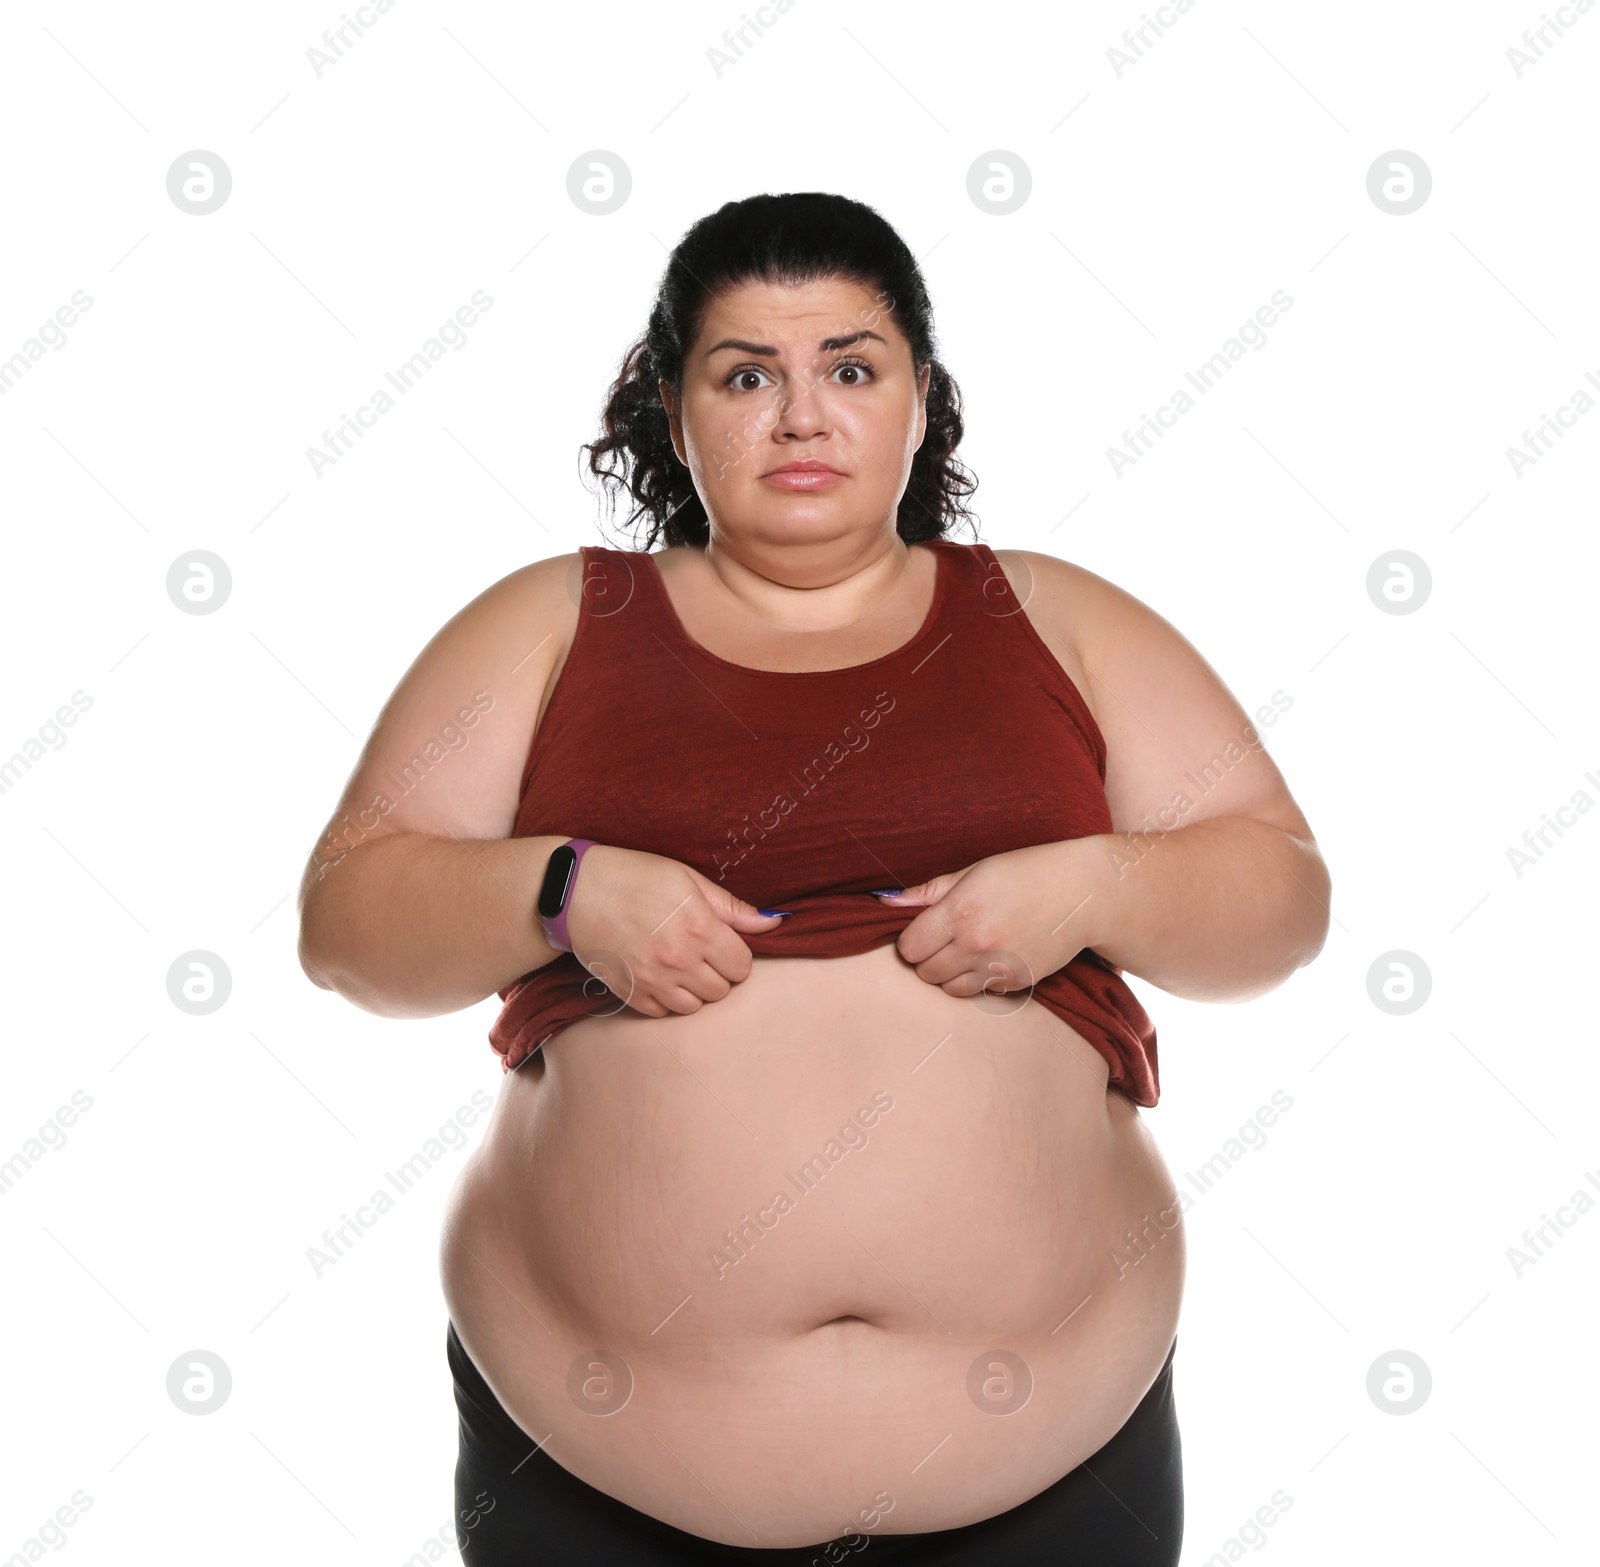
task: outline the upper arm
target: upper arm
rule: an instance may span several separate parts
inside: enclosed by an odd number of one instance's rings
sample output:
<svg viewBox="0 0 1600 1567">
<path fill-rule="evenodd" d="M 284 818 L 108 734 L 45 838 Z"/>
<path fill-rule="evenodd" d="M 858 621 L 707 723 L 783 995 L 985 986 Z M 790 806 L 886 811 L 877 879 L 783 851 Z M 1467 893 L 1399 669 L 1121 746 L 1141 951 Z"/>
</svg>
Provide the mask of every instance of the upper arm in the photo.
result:
<svg viewBox="0 0 1600 1567">
<path fill-rule="evenodd" d="M 518 810 L 522 774 L 533 734 L 576 624 L 578 554 L 548 558 L 509 574 L 473 600 L 435 634 L 402 677 L 381 712 L 313 856 L 307 875 L 358 845 L 388 834 L 408 832 L 468 839 L 510 836 Z"/>
<path fill-rule="evenodd" d="M 1105 789 L 1115 832 L 1166 830 L 1221 816 L 1249 816 L 1309 840 L 1311 832 L 1252 719 L 1198 650 L 1168 621 L 1132 595 L 1088 570 L 1040 553 L 1019 550 L 998 552 L 1031 620 L 1077 684 L 1106 739 L 1107 754 Z"/>
</svg>

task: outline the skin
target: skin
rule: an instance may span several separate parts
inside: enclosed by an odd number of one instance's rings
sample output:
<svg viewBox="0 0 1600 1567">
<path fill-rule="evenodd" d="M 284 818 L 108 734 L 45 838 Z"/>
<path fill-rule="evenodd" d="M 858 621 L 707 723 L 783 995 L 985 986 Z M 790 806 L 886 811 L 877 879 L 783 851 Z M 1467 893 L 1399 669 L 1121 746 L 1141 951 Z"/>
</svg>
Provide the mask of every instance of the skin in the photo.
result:
<svg viewBox="0 0 1600 1567">
<path fill-rule="evenodd" d="M 1131 596 L 1091 573 L 1033 551 L 998 552 L 1013 588 L 1093 707 L 1109 745 L 1107 793 L 1121 841 L 1038 846 L 953 871 L 891 900 L 898 906 L 941 905 L 909 926 L 896 945 L 922 978 L 959 996 L 1018 989 L 1067 963 L 1084 946 L 1195 999 L 1242 1000 L 1273 987 L 1319 951 L 1327 930 L 1329 878 L 1310 830 L 1271 759 L 1256 751 L 1200 802 L 1174 812 L 1179 780 L 1224 737 L 1245 733 L 1249 719 L 1183 636 Z M 825 279 L 797 287 L 750 282 L 712 300 L 684 365 L 681 388 L 659 383 L 678 457 L 689 468 L 711 523 L 707 548 L 667 555 L 680 616 L 721 628 L 736 661 L 761 665 L 763 649 L 802 646 L 810 633 L 837 647 L 859 628 L 896 611 L 908 636 L 921 614 L 903 609 L 913 568 L 893 521 L 914 455 L 925 437 L 928 366 L 917 372 L 907 340 L 877 291 L 849 280 Z M 1139 706 L 1109 697 L 1059 624 L 1090 627 L 1126 698 L 1136 677 L 1149 689 Z M 846 482 L 816 495 L 779 491 L 765 477 L 776 467 L 814 457 L 843 472 Z M 1152 840 L 1162 847 L 1158 871 L 1129 883 L 1127 867 L 1146 864 Z M 1225 914 L 1205 887 L 1237 900 Z M 1181 838 L 1148 836 L 1177 825 L 1192 829 Z M 1249 889 L 1265 884 L 1268 895 L 1253 904 Z M 827 347 L 863 330 L 875 336 Z M 836 657 L 843 665 L 875 654 Z"/>
<path fill-rule="evenodd" d="M 826 1537 L 884 1485 L 893 1492 L 880 1533 L 954 1527 L 1024 1501 L 1105 1442 L 1150 1384 L 1177 1324 L 1185 1228 L 1164 1218 L 1175 1186 L 1132 1102 L 1108 1088 L 1106 1059 L 1043 1007 L 1006 1015 L 967 1004 L 980 988 L 1019 988 L 1026 975 L 992 971 L 996 952 L 1048 973 L 1085 945 L 1176 996 L 1238 1001 L 1272 988 L 1317 954 L 1328 930 L 1328 876 L 1305 821 L 1266 752 L 1255 747 L 1174 815 L 1185 779 L 1250 727 L 1249 717 L 1194 647 L 1157 614 L 1095 574 L 1040 553 L 1007 550 L 996 554 L 1043 643 L 1083 694 L 1106 737 L 1113 832 L 1014 851 L 948 871 L 899 900 L 922 910 L 892 946 L 826 962 L 826 1019 L 819 1018 L 818 961 L 752 958 L 740 935 L 774 928 L 745 903 L 701 889 L 692 951 L 654 1001 L 574 1024 L 503 1081 L 492 1121 L 453 1189 L 441 1243 L 441 1282 L 463 1343 L 513 1417 L 579 1478 L 682 1528 L 737 1545 L 807 1544 Z M 843 279 L 792 288 L 747 284 L 711 304 L 677 389 L 662 387 L 676 447 L 708 503 L 710 544 L 656 556 L 672 605 L 691 638 L 718 656 L 756 669 L 829 669 L 873 660 L 905 644 L 922 624 L 934 589 L 931 554 L 900 543 L 894 509 L 925 431 L 926 376 L 872 290 Z M 395 689 L 308 869 L 302 900 L 302 960 L 315 981 L 384 1016 L 430 1016 L 472 1004 L 555 956 L 528 915 L 548 853 L 563 838 L 511 839 L 522 767 L 578 624 L 572 555 L 513 572 L 444 626 Z M 864 1147 L 723 1282 L 704 1272 L 703 1248 L 821 1135 L 887 1088 L 898 1105 Z M 600 846 L 587 856 L 568 924 L 580 955 L 626 917 L 672 932 L 684 924 L 670 862 Z M 388 811 L 340 829 L 473 692 L 493 697 L 466 744 Z M 969 1365 L 999 1342 L 1021 1354 L 1038 1376 L 1032 1403 L 1012 1419 L 977 1410 L 962 1390 Z M 629 1409 L 602 1421 L 573 1407 L 567 1375 L 599 1343 L 638 1370 Z M 843 481 L 811 493 L 780 490 L 766 475 L 799 456 L 823 457 Z M 877 312 L 880 338 L 824 350 Z M 773 351 L 716 347 L 731 336 Z M 877 374 L 839 373 L 859 357 Z"/>
<path fill-rule="evenodd" d="M 708 572 L 699 589 L 709 619 L 748 620 L 751 630 L 833 633 L 905 601 L 913 555 L 895 531 L 895 516 L 915 455 L 925 436 L 929 366 L 915 369 L 909 344 L 874 289 L 830 278 L 795 287 L 749 282 L 712 299 L 683 369 L 681 392 L 664 380 L 659 386 L 679 460 L 687 465 L 710 518 L 710 542 L 700 558 Z M 815 458 L 842 472 L 845 482 L 820 494 L 795 493 L 776 488 L 765 477 L 780 465 Z M 835 349 L 821 346 L 857 335 L 864 335 Z"/>
</svg>

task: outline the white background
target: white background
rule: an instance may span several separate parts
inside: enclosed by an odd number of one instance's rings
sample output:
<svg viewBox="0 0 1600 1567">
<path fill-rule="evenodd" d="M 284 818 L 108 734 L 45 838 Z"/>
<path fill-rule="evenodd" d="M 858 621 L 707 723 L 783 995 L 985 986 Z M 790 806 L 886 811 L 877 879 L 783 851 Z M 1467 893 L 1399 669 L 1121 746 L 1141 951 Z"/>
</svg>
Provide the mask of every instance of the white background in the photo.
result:
<svg viewBox="0 0 1600 1567">
<path fill-rule="evenodd" d="M 707 57 L 740 5 L 618 3 L 582 13 L 400 0 L 319 77 L 306 57 L 340 13 L 330 4 L 7 7 L 0 358 L 12 354 L 80 288 L 94 305 L 0 400 L 6 553 L 0 757 L 22 747 L 79 690 L 93 706 L 1 796 L 8 985 L 0 1161 L 79 1090 L 94 1106 L 0 1197 L 6 1267 L 0 1556 L 20 1549 L 77 1489 L 93 1504 L 64 1536 L 71 1561 L 402 1562 L 448 1526 L 456 1438 L 435 1242 L 455 1152 L 319 1278 L 306 1251 L 501 1070 L 485 1038 L 496 1004 L 424 1023 L 377 1020 L 307 983 L 296 964 L 293 886 L 380 703 L 431 631 L 488 583 L 527 561 L 606 541 L 577 463 L 617 360 L 642 327 L 668 247 L 705 211 L 758 190 L 835 190 L 875 204 L 925 260 L 944 360 L 964 391 L 983 540 L 1069 557 L 1127 588 L 1183 629 L 1252 712 L 1281 689 L 1293 705 L 1266 737 L 1333 868 L 1333 930 L 1316 964 L 1248 1006 L 1191 1005 L 1134 982 L 1159 1026 L 1163 1100 L 1146 1118 L 1180 1182 L 1280 1088 L 1294 1106 L 1189 1212 L 1190 1275 L 1175 1372 L 1187 1483 L 1186 1563 L 1207 1561 L 1280 1488 L 1294 1500 L 1257 1546 L 1273 1561 L 1577 1562 L 1591 1546 L 1598 1213 L 1585 1214 L 1517 1278 L 1506 1251 L 1600 1169 L 1587 973 L 1599 824 L 1586 815 L 1519 877 L 1506 851 L 1599 772 L 1591 604 L 1598 411 L 1518 477 L 1505 453 L 1600 370 L 1595 301 L 1594 109 L 1600 11 L 1584 12 L 1519 78 L 1508 58 L 1537 5 L 1299 8 L 1200 0 L 1119 76 L 1107 58 L 1139 4 L 963 9 L 800 0 L 720 76 Z M 320 478 L 305 453 L 480 288 L 494 304 L 430 376 Z M 1120 478 L 1106 454 L 1279 289 L 1294 305 L 1219 386 Z M 190 948 L 221 954 L 234 979 L 226 1006 L 194 1018 L 168 1001 L 167 967 Z M 168 566 L 198 548 L 229 563 L 232 595 L 213 615 L 180 614 L 165 591 Z M 198 1347 L 232 1369 L 228 1403 L 196 1418 L 167 1398 L 168 1365 Z M 1432 595 L 1413 614 L 1385 614 L 1367 594 L 1369 567 L 1399 549 L 1428 563 Z M 568 199 L 567 168 L 593 148 L 628 164 L 633 194 L 603 218 Z M 1417 954 L 1432 976 L 1427 1004 L 1395 1017 L 1369 999 L 1368 971 L 1392 949 Z M 167 169 L 194 148 L 227 162 L 232 195 L 207 217 L 168 199 Z M 1396 1348 L 1427 1362 L 1432 1396 L 1405 1417 L 1373 1404 L 1367 1368 Z M 1395 148 L 1429 165 L 1431 197 L 1403 217 L 1368 198 L 1368 166 Z M 997 148 L 1031 169 L 1029 201 L 998 217 L 967 196 L 968 167 Z"/>
</svg>

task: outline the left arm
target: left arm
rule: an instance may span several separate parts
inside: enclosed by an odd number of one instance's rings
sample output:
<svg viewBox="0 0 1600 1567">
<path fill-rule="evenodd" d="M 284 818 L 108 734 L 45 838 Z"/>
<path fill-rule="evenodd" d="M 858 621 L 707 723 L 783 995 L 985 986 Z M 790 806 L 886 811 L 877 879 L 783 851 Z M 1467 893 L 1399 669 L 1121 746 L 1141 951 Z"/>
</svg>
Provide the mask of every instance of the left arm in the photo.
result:
<svg viewBox="0 0 1600 1567">
<path fill-rule="evenodd" d="M 1320 952 L 1329 926 L 1330 877 L 1312 833 L 1250 718 L 1205 659 L 1171 624 L 1131 595 L 1084 569 L 1042 554 L 1010 550 L 997 553 L 1032 624 L 1079 689 L 1107 741 L 1106 793 L 1112 832 L 1012 851 L 906 891 L 896 905 L 935 904 L 900 936 L 900 949 L 925 980 L 967 997 L 985 988 L 1015 989 L 1068 962 L 1083 948 L 1175 995 L 1194 1000 L 1243 1001 L 1274 988 Z"/>
<path fill-rule="evenodd" d="M 1203 820 L 1160 834 L 1112 833 L 1072 841 L 1068 883 L 1093 894 L 1080 910 L 1079 941 L 1112 963 L 1179 997 L 1205 1001 L 1243 1002 L 1276 987 L 1320 952 L 1328 929 L 1330 877 L 1314 838 L 1257 817 L 1242 814 Z"/>
<path fill-rule="evenodd" d="M 1251 718 L 1198 650 L 1169 622 L 1133 596 L 1082 568 L 1031 551 L 1024 559 L 1034 581 L 1029 615 L 1082 691 L 1105 737 L 1108 757 L 1105 788 L 1115 830 L 1075 843 L 1076 876 L 1093 895 L 1082 908 L 1083 946 L 1170 993 L 1194 1000 L 1243 1001 L 1274 988 L 1322 950 L 1330 918 L 1330 876 L 1310 829 Z M 1259 715 L 1274 722 L 1281 709 L 1264 706 Z"/>
</svg>

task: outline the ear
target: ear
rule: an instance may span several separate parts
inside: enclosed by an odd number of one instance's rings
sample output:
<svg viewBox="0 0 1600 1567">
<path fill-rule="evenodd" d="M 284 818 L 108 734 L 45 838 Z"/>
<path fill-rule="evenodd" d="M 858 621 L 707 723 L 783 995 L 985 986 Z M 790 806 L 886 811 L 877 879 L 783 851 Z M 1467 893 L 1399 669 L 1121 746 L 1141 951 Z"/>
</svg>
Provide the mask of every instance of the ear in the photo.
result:
<svg viewBox="0 0 1600 1567">
<path fill-rule="evenodd" d="M 918 380 L 918 400 L 919 404 L 916 436 L 914 451 L 920 449 L 926 436 L 927 420 L 926 400 L 931 378 L 932 362 L 922 367 Z"/>
<path fill-rule="evenodd" d="M 668 417 L 672 445 L 680 463 L 687 467 L 688 465 L 682 427 L 681 407 L 670 382 L 662 378 L 658 384 L 658 391 Z"/>
</svg>

